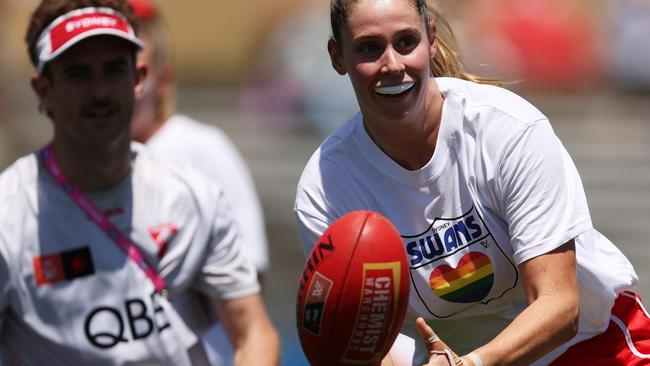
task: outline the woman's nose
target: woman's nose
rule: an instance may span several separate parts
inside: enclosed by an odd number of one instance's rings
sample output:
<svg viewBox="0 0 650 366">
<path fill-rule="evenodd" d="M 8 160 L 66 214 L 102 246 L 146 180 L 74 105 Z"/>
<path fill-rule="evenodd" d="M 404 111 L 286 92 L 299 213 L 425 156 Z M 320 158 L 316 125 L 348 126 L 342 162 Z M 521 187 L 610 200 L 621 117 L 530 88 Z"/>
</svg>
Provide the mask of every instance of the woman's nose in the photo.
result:
<svg viewBox="0 0 650 366">
<path fill-rule="evenodd" d="M 391 47 L 388 47 L 385 51 L 382 57 L 382 61 L 381 72 L 385 74 L 396 74 L 402 72 L 404 69 L 404 65 L 401 61 L 401 55 L 397 52 Z"/>
</svg>

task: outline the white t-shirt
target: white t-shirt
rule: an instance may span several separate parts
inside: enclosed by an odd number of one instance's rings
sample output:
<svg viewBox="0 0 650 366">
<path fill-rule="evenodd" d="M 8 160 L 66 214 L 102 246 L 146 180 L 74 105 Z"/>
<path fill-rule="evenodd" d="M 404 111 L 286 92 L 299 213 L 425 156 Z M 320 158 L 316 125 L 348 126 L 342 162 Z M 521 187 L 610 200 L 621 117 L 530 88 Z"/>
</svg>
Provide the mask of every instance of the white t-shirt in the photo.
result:
<svg viewBox="0 0 650 366">
<path fill-rule="evenodd" d="M 217 127 L 204 124 L 182 115 L 174 115 L 168 119 L 156 133 L 146 142 L 146 146 L 154 152 L 168 157 L 177 162 L 194 168 L 221 186 L 231 204 L 233 216 L 239 227 L 246 253 L 253 262 L 260 273 L 268 270 L 269 265 L 268 246 L 261 205 L 249 170 L 243 158 L 229 138 Z M 202 336 L 212 366 L 232 365 L 232 348 L 221 324 L 217 323 Z"/>
<path fill-rule="evenodd" d="M 196 350 L 197 338 L 189 328 L 191 320 L 183 319 L 167 299 L 156 294 L 150 280 L 77 206 L 53 180 L 36 154 L 20 159 L 0 175 L 0 265 L 0 345 L 6 363 L 10 365 L 59 365 L 82 364 L 105 365 L 189 365 L 196 362 L 189 349 Z M 165 279 L 172 302 L 195 292 L 212 299 L 232 299 L 259 293 L 255 270 L 244 254 L 242 244 L 220 189 L 197 174 L 157 159 L 137 144 L 132 144 L 133 162 L 130 174 L 115 186 L 105 191 L 88 194 L 98 208 L 106 213 L 118 228 L 135 242 L 141 252 Z"/>
<path fill-rule="evenodd" d="M 611 307 L 617 294 L 637 283 L 637 277 L 629 261 L 611 242 L 592 227 L 583 187 L 575 166 L 544 115 L 526 101 L 505 89 L 449 78 L 437 78 L 437 82 L 445 98 L 439 135 L 435 151 L 430 161 L 421 169 L 409 172 L 392 160 L 374 143 L 365 130 L 360 113 L 327 139 L 308 162 L 298 185 L 295 212 L 305 254 L 332 222 L 349 211 L 363 209 L 376 211 L 389 218 L 401 233 L 410 264 L 412 282 L 409 303 L 409 312 L 402 331 L 417 339 L 413 319 L 418 316 L 424 317 L 441 338 L 461 355 L 491 340 L 527 306 L 518 264 L 548 252 L 575 238 L 579 287 L 581 298 L 579 333 L 574 339 L 539 360 L 535 365 L 546 365 L 572 344 L 591 337 L 607 328 Z M 422 342 L 417 341 L 416 359 L 423 357 Z"/>
</svg>

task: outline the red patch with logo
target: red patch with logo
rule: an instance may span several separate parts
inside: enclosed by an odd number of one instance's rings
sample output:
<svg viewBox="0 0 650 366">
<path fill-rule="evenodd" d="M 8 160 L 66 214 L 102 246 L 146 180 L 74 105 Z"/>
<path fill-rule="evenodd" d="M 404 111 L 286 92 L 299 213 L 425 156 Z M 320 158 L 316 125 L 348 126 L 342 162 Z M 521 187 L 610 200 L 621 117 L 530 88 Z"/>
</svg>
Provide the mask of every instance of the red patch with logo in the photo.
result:
<svg viewBox="0 0 650 366">
<path fill-rule="evenodd" d="M 158 246 L 158 258 L 161 259 L 165 255 L 168 248 L 170 242 L 174 238 L 178 231 L 177 226 L 173 223 L 164 223 L 149 228 L 150 234 L 153 240 Z"/>
<path fill-rule="evenodd" d="M 34 275 L 37 286 L 49 284 L 54 284 L 62 281 L 69 280 L 90 275 L 95 273 L 94 265 L 89 247 L 82 247 L 82 248 L 39 256 L 33 258 Z"/>
</svg>

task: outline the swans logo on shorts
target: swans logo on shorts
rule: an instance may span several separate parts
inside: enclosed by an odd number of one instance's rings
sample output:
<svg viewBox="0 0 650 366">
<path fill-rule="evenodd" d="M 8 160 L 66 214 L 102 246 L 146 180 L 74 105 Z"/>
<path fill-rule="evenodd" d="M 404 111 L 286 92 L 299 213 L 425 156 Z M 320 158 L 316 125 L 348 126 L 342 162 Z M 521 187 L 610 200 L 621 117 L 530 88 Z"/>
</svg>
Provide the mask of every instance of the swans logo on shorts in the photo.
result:
<svg viewBox="0 0 650 366">
<path fill-rule="evenodd" d="M 415 290 L 423 305 L 430 314 L 439 318 L 445 318 L 458 313 L 478 303 L 485 304 L 500 297 L 517 285 L 518 273 L 515 265 L 497 242 L 475 207 L 458 217 L 444 218 L 436 218 L 427 230 L 420 234 L 404 237 L 407 253 L 410 257 L 410 271 Z"/>
</svg>

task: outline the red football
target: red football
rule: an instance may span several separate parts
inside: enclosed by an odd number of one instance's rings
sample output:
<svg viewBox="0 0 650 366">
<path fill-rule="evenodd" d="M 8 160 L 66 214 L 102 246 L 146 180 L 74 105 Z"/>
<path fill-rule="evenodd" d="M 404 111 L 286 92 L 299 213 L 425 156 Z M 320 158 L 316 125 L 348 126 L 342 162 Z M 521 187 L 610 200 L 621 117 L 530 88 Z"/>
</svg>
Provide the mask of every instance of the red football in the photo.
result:
<svg viewBox="0 0 650 366">
<path fill-rule="evenodd" d="M 340 218 L 329 227 L 315 244 L 307 260 L 300 281 L 297 303 L 297 319 L 298 333 L 304 353 L 311 364 L 316 366 L 349 365 L 379 365 L 382 359 L 388 352 L 399 331 L 406 312 L 409 294 L 409 275 L 405 249 L 399 233 L 389 220 L 377 213 L 369 211 L 353 211 Z"/>
</svg>

